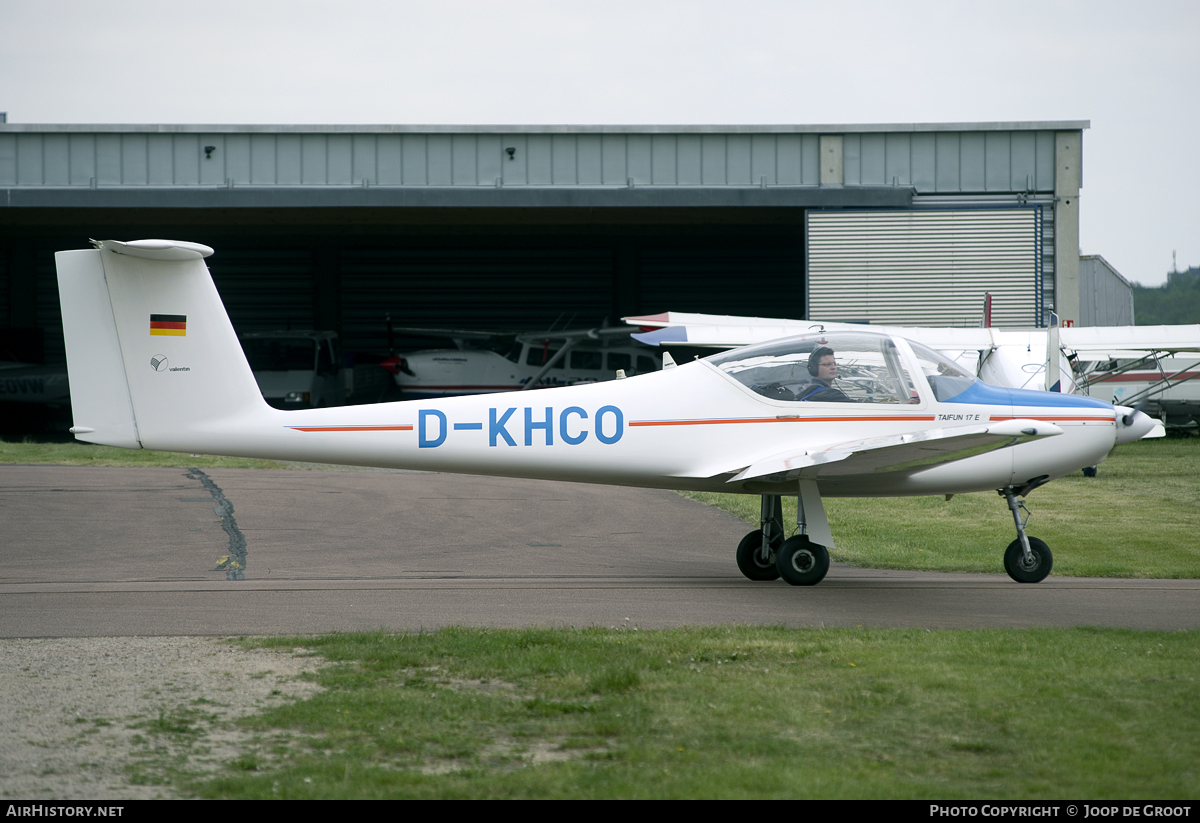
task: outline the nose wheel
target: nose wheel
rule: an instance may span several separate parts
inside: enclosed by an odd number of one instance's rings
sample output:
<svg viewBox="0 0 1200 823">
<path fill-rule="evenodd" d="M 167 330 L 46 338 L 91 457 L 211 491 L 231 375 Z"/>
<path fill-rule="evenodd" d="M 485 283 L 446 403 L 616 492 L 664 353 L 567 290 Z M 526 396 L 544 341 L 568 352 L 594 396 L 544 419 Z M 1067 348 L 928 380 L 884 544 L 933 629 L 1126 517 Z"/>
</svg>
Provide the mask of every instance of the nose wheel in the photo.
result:
<svg viewBox="0 0 1200 823">
<path fill-rule="evenodd" d="M 1011 486 L 999 491 L 1006 499 L 1014 520 L 1018 538 L 1010 543 L 1004 554 L 1004 567 L 1007 574 L 1014 580 L 1021 583 L 1037 583 L 1049 576 L 1053 563 L 1053 558 L 1049 548 L 1045 542 L 1037 538 L 1027 536 L 1025 528 L 1030 515 L 1023 501 L 1018 500 L 1018 491 Z M 1020 490 L 1021 494 L 1028 493 L 1029 487 Z M 1027 516 L 1023 519 L 1020 514 L 1023 509 Z"/>
<path fill-rule="evenodd" d="M 1013 580 L 1024 583 L 1037 583 L 1049 575 L 1053 562 L 1052 554 L 1046 543 L 1035 537 L 1027 537 L 1029 545 L 1029 553 L 1027 557 L 1020 539 L 1014 540 L 1007 548 L 1004 555 L 1004 569 Z"/>
</svg>

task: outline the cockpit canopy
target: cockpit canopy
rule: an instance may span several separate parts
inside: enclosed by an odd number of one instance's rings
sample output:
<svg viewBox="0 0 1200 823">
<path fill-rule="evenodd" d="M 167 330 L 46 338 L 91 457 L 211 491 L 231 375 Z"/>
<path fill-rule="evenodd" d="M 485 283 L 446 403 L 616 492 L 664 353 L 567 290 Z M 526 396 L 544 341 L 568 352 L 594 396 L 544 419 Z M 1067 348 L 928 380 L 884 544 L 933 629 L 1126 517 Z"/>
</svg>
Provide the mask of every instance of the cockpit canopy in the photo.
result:
<svg viewBox="0 0 1200 823">
<path fill-rule="evenodd" d="M 919 403 L 924 388 L 914 381 L 905 358 L 888 335 L 868 332 L 819 332 L 732 350 L 706 358 L 708 362 L 763 397 L 790 402 L 849 402 L 883 404 Z M 937 352 L 910 341 L 918 365 L 926 377 L 937 400 L 944 402 L 966 390 L 977 379 Z M 829 369 L 831 354 L 836 368 Z"/>
</svg>

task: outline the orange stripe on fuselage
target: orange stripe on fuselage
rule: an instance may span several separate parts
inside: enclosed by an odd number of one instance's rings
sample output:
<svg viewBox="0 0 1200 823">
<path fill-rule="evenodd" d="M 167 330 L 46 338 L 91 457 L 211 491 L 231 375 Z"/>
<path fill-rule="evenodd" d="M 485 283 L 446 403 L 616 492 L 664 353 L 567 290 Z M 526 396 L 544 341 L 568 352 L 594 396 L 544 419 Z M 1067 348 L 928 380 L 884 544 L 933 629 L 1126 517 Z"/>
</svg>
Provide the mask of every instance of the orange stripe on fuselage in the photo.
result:
<svg viewBox="0 0 1200 823">
<path fill-rule="evenodd" d="M 755 418 L 644 421 L 630 421 L 628 427 L 653 426 L 671 426 L 775 423 L 845 422 L 872 421 L 870 422 L 889 421 L 901 422 L 916 421 L 924 422 L 936 420 L 934 416 L 855 416 Z"/>
<path fill-rule="evenodd" d="M 322 426 L 300 427 L 289 427 L 296 431 L 307 432 L 323 432 L 376 431 L 410 431 L 414 429 L 413 425 L 398 425 L 396 426 Z"/>
</svg>

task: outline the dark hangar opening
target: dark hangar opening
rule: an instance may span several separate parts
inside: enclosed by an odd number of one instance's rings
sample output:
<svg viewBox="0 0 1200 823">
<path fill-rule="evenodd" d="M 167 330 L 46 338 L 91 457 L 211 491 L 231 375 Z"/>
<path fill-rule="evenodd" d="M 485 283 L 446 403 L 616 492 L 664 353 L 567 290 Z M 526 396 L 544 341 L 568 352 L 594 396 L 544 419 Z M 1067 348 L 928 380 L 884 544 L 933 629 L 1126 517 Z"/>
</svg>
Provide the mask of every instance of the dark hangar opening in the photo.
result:
<svg viewBox="0 0 1200 823">
<path fill-rule="evenodd" d="M 375 353 L 387 350 L 386 316 L 397 326 L 478 329 L 533 330 L 618 323 L 621 316 L 668 310 L 758 316 L 800 317 L 804 308 L 804 210 L 800 208 L 584 209 L 485 209 L 397 210 L 382 209 L 172 210 L 42 210 L 8 215 L 0 232 L 0 279 L 8 329 L 41 328 L 41 360 L 63 361 L 53 252 L 87 246 L 87 239 L 163 237 L 205 243 L 217 251 L 207 262 L 238 332 L 310 328 L 337 330 L 349 352 Z"/>
</svg>

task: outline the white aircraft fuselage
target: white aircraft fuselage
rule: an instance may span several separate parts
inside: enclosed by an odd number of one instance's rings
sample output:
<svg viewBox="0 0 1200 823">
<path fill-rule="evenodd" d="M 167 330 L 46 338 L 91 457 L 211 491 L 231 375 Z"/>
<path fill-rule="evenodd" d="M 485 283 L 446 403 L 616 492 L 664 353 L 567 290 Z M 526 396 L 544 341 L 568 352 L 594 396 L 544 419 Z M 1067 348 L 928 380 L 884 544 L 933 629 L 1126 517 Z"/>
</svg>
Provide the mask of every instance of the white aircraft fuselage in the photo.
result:
<svg viewBox="0 0 1200 823">
<path fill-rule="evenodd" d="M 613 382 L 552 389 L 314 410 L 280 411 L 264 407 L 252 413 L 214 420 L 185 432 L 141 428 L 144 448 L 412 469 L 710 491 L 768 493 L 769 480 L 728 481 L 755 456 L 813 449 L 860 439 L 1022 419 L 1048 422 L 1061 429 L 1063 435 L 923 469 L 840 476 L 831 470 L 817 477 L 821 493 L 827 496 L 948 494 L 1001 488 L 1044 475 L 1054 478 L 1102 461 L 1117 441 L 1116 410 L 1109 404 L 1068 395 L 997 390 L 981 392 L 979 401 L 878 407 L 844 403 L 788 403 L 760 397 L 703 360 L 665 371 Z"/>
</svg>

